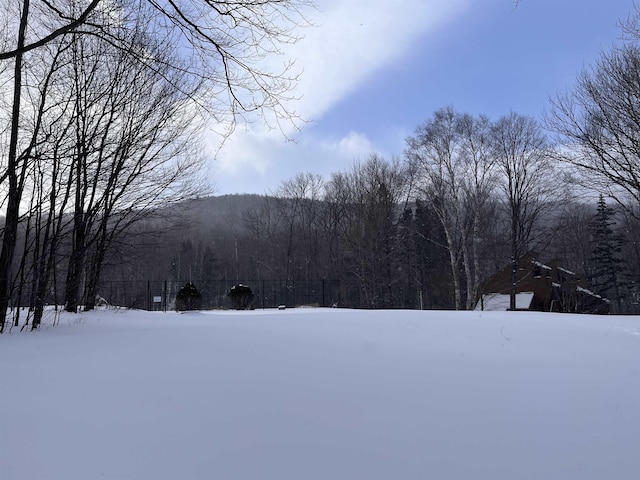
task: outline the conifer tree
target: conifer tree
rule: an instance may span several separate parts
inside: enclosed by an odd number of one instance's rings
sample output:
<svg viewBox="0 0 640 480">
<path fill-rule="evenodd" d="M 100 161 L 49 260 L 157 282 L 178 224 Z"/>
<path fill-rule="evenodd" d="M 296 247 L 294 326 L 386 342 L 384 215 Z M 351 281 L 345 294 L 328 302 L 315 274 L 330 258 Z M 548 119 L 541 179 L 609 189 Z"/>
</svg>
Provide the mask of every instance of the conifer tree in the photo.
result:
<svg viewBox="0 0 640 480">
<path fill-rule="evenodd" d="M 597 206 L 597 210 L 592 223 L 592 236 L 593 246 L 591 260 L 591 287 L 595 292 L 612 301 L 618 312 L 622 312 L 627 282 L 627 274 L 624 260 L 622 256 L 622 247 L 625 239 L 615 230 L 615 210 L 607 205 L 603 195 L 600 195 Z"/>
</svg>

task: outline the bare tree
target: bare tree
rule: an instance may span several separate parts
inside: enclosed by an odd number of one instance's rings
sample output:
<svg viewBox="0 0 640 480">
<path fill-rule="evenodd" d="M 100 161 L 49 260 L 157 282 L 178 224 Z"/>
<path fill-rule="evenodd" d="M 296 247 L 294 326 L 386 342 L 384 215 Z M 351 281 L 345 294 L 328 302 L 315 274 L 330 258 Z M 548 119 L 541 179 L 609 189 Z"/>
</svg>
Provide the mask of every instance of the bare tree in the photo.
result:
<svg viewBox="0 0 640 480">
<path fill-rule="evenodd" d="M 552 224 L 553 235 L 548 250 L 548 257 L 562 259 L 564 267 L 572 271 L 577 272 L 589 279 L 591 270 L 591 226 L 592 218 L 595 212 L 593 206 L 578 199 L 571 199 L 557 209 L 557 215 Z"/>
<path fill-rule="evenodd" d="M 345 246 L 342 240 L 342 233 L 347 222 L 351 207 L 351 191 L 347 174 L 335 172 L 325 184 L 323 208 L 319 217 L 319 229 L 325 243 L 326 253 L 326 275 L 330 278 L 340 278 L 343 272 L 344 264 Z"/>
<path fill-rule="evenodd" d="M 452 275 L 456 310 L 462 308 L 462 297 L 460 272 L 461 252 L 464 239 L 463 212 L 463 192 L 462 183 L 464 176 L 462 161 L 458 153 L 460 148 L 460 140 L 458 129 L 458 115 L 450 106 L 435 112 L 432 118 L 416 129 L 415 136 L 407 139 L 407 156 L 417 173 L 420 194 L 428 199 L 437 214 L 445 233 Z"/>
<path fill-rule="evenodd" d="M 541 215 L 548 206 L 550 201 L 557 192 L 553 189 L 554 176 L 546 138 L 535 120 L 529 117 L 512 113 L 496 121 L 493 130 L 493 154 L 501 176 L 500 181 L 501 198 L 506 212 L 509 224 L 509 239 L 512 270 L 511 274 L 510 309 L 516 309 L 517 274 L 518 259 L 530 249 L 535 236 L 539 234 L 539 222 Z"/>
<path fill-rule="evenodd" d="M 13 61 L 13 95 L 9 102 L 10 110 L 6 154 L 0 176 L 4 197 L 6 217 L 0 253 L 0 332 L 4 325 L 10 291 L 17 232 L 27 173 L 33 166 L 32 145 L 21 155 L 19 151 L 24 142 L 20 133 L 21 114 L 24 110 L 22 93 L 26 87 L 23 75 L 35 66 L 36 53 L 56 49 L 73 38 L 95 38 L 110 46 L 112 50 L 135 60 L 140 77 L 151 75 L 162 77 L 172 92 L 190 99 L 193 117 L 200 109 L 215 117 L 225 133 L 230 132 L 238 119 L 246 114 L 257 115 L 276 123 L 296 118 L 284 103 L 296 78 L 289 63 L 271 70 L 263 60 L 270 54 L 279 53 L 281 44 L 296 41 L 295 28 L 304 22 L 303 10 L 309 3 L 305 0 L 240 0 L 236 1 L 186 0 L 159 2 L 152 0 L 127 0 L 120 2 L 101 0 L 72 1 L 55 3 L 23 0 L 19 6 L 7 1 L 2 5 L 7 16 L 0 34 L 0 59 Z M 86 157 L 93 146 L 76 143 L 78 158 Z M 89 197 L 82 196 L 76 183 L 74 191 L 76 205 Z M 103 211 L 117 209 L 121 212 L 122 196 L 117 196 L 118 201 Z M 141 167 L 138 178 L 158 172 Z M 164 57 L 153 51 L 153 45 L 162 45 Z M 78 207 L 76 224 L 85 226 Z M 73 108 L 81 115 L 79 108 L 81 97 L 77 97 Z M 164 135 L 172 129 L 166 123 L 160 131 Z M 78 181 L 81 171 L 76 164 L 74 180 Z M 128 188 L 135 189 L 141 185 L 128 182 Z M 92 172 L 102 178 L 102 167 Z M 76 243 L 80 245 L 84 239 L 78 238 Z M 87 138 L 77 137 L 81 143 Z M 166 147 L 161 155 L 168 155 Z M 158 154 L 144 154 L 153 158 Z M 79 60 L 83 52 L 77 52 Z M 86 60 L 91 61 L 91 53 Z"/>
<path fill-rule="evenodd" d="M 23 55 L 22 51 L 26 43 L 26 36 L 29 13 L 29 0 L 23 0 L 16 42 L 18 53 L 14 56 L 13 89 L 11 107 L 10 134 L 8 152 L 6 160 L 6 167 L 0 176 L 0 183 L 8 182 L 5 223 L 0 254 L 0 333 L 4 330 L 6 313 L 8 305 L 8 296 L 10 289 L 11 268 L 15 251 L 19 217 L 19 212 L 26 175 L 27 163 L 25 159 L 20 159 L 18 153 L 19 132 L 23 82 L 22 78 L 23 68 Z"/>
<path fill-rule="evenodd" d="M 59 3 L 23 1 L 23 9 L 16 9 L 10 0 L 3 0 L 3 10 L 9 13 L 5 37 L 0 37 L 0 59 L 14 59 L 58 40 L 68 34 L 99 36 L 108 41 L 115 47 L 137 56 L 139 61 L 151 68 L 155 68 L 145 50 L 131 50 L 128 39 L 132 32 L 140 31 L 149 38 L 164 44 L 170 58 L 182 58 L 179 64 L 171 63 L 167 65 L 203 82 L 207 86 L 206 93 L 193 98 L 228 127 L 233 126 L 237 116 L 247 113 L 269 114 L 273 122 L 289 121 L 295 116 L 283 101 L 290 99 L 289 93 L 298 76 L 290 59 L 279 65 L 263 61 L 269 56 L 281 54 L 281 45 L 295 42 L 300 37 L 295 28 L 307 24 L 304 10 L 314 7 L 311 0 L 177 0 L 166 2 L 151 0 L 125 0 L 117 2 L 106 0 L 92 0 L 68 1 Z M 13 17 L 20 18 L 28 28 L 17 42 L 12 38 Z M 180 89 L 182 85 L 176 82 L 173 88 Z"/>
<path fill-rule="evenodd" d="M 37 2 L 33 12 L 31 10 L 32 6 L 30 0 L 24 0 L 17 10 L 8 2 L 3 7 L 3 11 L 17 15 L 21 18 L 20 23 L 25 26 L 29 23 L 31 17 L 36 17 L 42 24 L 44 30 L 37 29 L 37 34 L 33 32 L 34 37 L 26 40 L 24 36 L 14 44 L 7 38 L 2 39 L 3 46 L 0 52 L 0 60 L 16 59 L 33 50 L 46 45 L 59 37 L 76 29 L 88 22 L 91 15 L 101 3 L 108 3 L 103 0 L 90 0 L 80 12 L 74 13 L 74 5 L 68 3 L 63 6 L 57 5 L 47 2 Z"/>
<path fill-rule="evenodd" d="M 334 177 L 331 181 L 333 192 L 345 203 L 337 208 L 344 208 L 340 228 L 343 267 L 359 287 L 364 304 L 369 308 L 391 307 L 397 303 L 396 285 L 399 279 L 396 273 L 400 252 L 399 247 L 398 226 L 409 199 L 408 176 L 405 166 L 397 160 L 387 161 L 377 155 L 371 155 L 365 162 L 355 162 L 349 171 L 343 176 Z"/>
<path fill-rule="evenodd" d="M 92 308 L 100 273 L 109 244 L 129 226 L 158 205 L 166 206 L 167 201 L 179 201 L 198 193 L 198 183 L 193 180 L 202 159 L 193 147 L 197 142 L 196 127 L 190 119 L 190 92 L 197 91 L 197 85 L 188 86 L 188 78 L 183 78 L 182 92 L 174 90 L 171 85 L 178 82 L 177 72 L 162 68 L 166 63 L 160 45 L 145 44 L 143 48 L 159 62 L 157 68 L 150 71 L 133 56 L 112 47 L 98 37 L 74 36 L 70 76 L 74 81 L 72 88 L 75 105 L 71 115 L 72 129 L 75 140 L 71 154 L 73 169 L 74 197 L 73 239 L 68 271 L 65 304 L 68 311 L 75 311 L 78 305 L 88 252 L 93 249 L 86 276 L 87 285 L 85 299 L 87 308 Z M 141 39 L 135 37 L 130 40 L 133 48 L 137 48 Z"/>
<path fill-rule="evenodd" d="M 255 264 L 255 272 L 258 278 L 276 278 L 282 276 L 281 255 L 281 246 L 276 238 L 281 234 L 282 228 L 281 223 L 282 219 L 278 213 L 277 202 L 274 198 L 268 196 L 261 199 L 258 206 L 248 209 L 243 215 L 243 221 L 249 233 L 251 239 L 250 243 Z"/>
<path fill-rule="evenodd" d="M 434 112 L 433 117 L 417 128 L 414 137 L 408 138 L 406 155 L 416 172 L 418 193 L 429 201 L 444 229 L 451 268 L 456 309 L 472 308 L 478 295 L 481 274 L 480 249 L 481 226 L 486 223 L 486 207 L 495 185 L 495 163 L 492 156 L 491 124 L 487 118 L 482 116 L 475 118 L 469 115 L 459 114 L 451 106 Z M 463 281 L 461 269 L 464 273 L 465 293 L 462 286 Z"/>
<path fill-rule="evenodd" d="M 482 249 L 483 237 L 486 233 L 487 224 L 493 219 L 492 198 L 497 186 L 497 171 L 496 160 L 492 153 L 492 141 L 491 134 L 492 124 L 486 116 L 473 117 L 467 114 L 460 117 L 458 126 L 461 138 L 461 149 L 460 154 L 464 163 L 465 173 L 462 183 L 464 192 L 465 235 L 466 241 L 462 243 L 463 260 L 466 282 L 466 309 L 473 309 L 480 294 L 480 286 L 485 268 Z"/>
<path fill-rule="evenodd" d="M 323 195 L 323 181 L 320 176 L 308 173 L 300 173 L 291 179 L 284 181 L 272 196 L 275 201 L 275 205 L 282 229 L 280 243 L 284 248 L 285 279 L 295 278 L 302 276 L 305 280 L 318 275 L 318 256 L 320 248 L 317 223 L 319 204 Z"/>
<path fill-rule="evenodd" d="M 601 54 L 599 59 L 591 66 L 580 73 L 572 90 L 558 95 L 553 99 L 546 120 L 550 129 L 558 133 L 563 148 L 558 151 L 557 156 L 576 169 L 576 181 L 590 190 L 595 190 L 614 199 L 623 208 L 640 202 L 640 113 L 640 48 L 637 43 L 640 36 L 637 26 L 640 14 L 636 11 L 627 24 L 628 42 Z"/>
</svg>

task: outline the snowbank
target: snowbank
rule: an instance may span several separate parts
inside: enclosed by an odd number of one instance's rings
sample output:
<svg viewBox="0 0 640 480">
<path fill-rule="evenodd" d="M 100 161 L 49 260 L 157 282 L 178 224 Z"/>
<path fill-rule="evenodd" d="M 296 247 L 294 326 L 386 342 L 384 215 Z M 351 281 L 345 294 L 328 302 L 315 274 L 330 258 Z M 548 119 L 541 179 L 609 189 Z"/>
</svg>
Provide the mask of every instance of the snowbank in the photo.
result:
<svg viewBox="0 0 640 480">
<path fill-rule="evenodd" d="M 334 309 L 301 310 L 200 313 L 97 312 L 64 316 L 59 326 L 28 334 L 15 332 L 0 335 L 0 479 L 7 480 L 167 479 L 275 480 L 402 479 L 636 479 L 640 468 L 640 317 L 588 316 L 511 312 L 354 311 Z"/>
</svg>

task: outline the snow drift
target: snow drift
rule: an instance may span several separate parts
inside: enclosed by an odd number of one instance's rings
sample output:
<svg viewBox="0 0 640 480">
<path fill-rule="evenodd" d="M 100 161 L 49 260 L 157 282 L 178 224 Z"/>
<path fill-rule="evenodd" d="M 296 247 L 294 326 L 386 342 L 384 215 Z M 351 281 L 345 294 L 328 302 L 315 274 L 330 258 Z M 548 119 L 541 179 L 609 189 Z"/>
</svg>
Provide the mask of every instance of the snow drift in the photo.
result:
<svg viewBox="0 0 640 480">
<path fill-rule="evenodd" d="M 303 310 L 193 313 L 189 314 L 103 311 L 62 317 L 61 325 L 27 334 L 14 331 L 0 336 L 0 476 L 1 480 L 174 479 L 272 479 L 276 480 L 379 479 L 636 479 L 640 468 L 640 317 L 605 317 L 515 312 L 354 311 L 334 309 Z"/>
</svg>

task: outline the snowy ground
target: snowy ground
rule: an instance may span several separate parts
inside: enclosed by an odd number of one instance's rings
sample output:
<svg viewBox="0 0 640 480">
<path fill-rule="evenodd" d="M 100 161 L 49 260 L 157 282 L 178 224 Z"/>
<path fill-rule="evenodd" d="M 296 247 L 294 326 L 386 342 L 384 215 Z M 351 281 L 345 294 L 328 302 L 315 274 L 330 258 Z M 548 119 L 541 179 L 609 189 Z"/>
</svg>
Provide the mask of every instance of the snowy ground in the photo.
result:
<svg viewBox="0 0 640 480">
<path fill-rule="evenodd" d="M 175 314 L 106 311 L 63 317 L 60 325 L 33 333 L 6 333 L 0 336 L 0 480 L 191 480 L 486 479 L 617 479 L 640 479 L 640 317 L 590 316 L 496 312 L 356 311 L 333 309 Z"/>
</svg>

